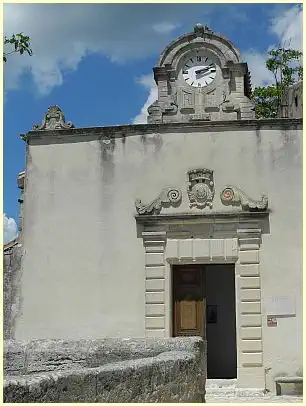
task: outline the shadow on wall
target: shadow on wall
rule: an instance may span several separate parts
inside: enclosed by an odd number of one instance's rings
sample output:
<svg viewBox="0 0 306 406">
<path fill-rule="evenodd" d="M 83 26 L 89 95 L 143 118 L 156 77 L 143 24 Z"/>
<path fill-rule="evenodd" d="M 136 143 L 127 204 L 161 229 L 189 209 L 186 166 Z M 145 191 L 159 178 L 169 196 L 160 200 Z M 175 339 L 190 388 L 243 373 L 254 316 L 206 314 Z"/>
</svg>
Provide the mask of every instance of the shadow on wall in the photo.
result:
<svg viewBox="0 0 306 406">
<path fill-rule="evenodd" d="M 184 338 L 154 339 L 111 339 L 70 341 L 58 340 L 37 340 L 26 343 L 19 343 L 12 340 L 5 342 L 4 349 L 4 402 L 16 403 L 77 402 L 114 402 L 118 403 L 153 402 L 163 403 L 170 402 L 204 402 L 206 374 L 206 345 L 200 338 L 194 337 Z"/>
</svg>

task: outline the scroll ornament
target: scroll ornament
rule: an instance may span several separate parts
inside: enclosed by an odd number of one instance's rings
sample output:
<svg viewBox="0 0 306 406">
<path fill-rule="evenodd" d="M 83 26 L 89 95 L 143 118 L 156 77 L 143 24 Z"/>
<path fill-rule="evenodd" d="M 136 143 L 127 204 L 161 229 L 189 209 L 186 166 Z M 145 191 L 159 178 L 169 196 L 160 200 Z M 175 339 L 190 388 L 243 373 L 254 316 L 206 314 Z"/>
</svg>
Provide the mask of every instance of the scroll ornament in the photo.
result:
<svg viewBox="0 0 306 406">
<path fill-rule="evenodd" d="M 251 198 L 244 192 L 236 186 L 229 185 L 224 188 L 220 195 L 221 200 L 224 205 L 231 205 L 236 206 L 241 205 L 243 210 L 254 211 L 263 211 L 267 210 L 268 206 L 268 198 L 264 195 L 262 195 L 261 200 L 255 200 Z"/>
<path fill-rule="evenodd" d="M 65 117 L 63 112 L 60 108 L 60 107 L 56 105 L 53 105 L 48 108 L 48 110 L 45 114 L 44 118 L 41 125 L 33 125 L 33 130 L 49 130 L 68 129 L 75 128 L 71 121 L 67 122 L 65 121 Z"/>
<path fill-rule="evenodd" d="M 159 214 L 162 208 L 162 207 L 166 207 L 170 205 L 175 206 L 180 204 L 182 198 L 182 194 L 180 190 L 173 187 L 169 187 L 162 190 L 158 197 L 148 204 L 143 204 L 141 200 L 137 199 L 135 202 L 137 213 L 141 215 L 146 214 Z"/>
</svg>

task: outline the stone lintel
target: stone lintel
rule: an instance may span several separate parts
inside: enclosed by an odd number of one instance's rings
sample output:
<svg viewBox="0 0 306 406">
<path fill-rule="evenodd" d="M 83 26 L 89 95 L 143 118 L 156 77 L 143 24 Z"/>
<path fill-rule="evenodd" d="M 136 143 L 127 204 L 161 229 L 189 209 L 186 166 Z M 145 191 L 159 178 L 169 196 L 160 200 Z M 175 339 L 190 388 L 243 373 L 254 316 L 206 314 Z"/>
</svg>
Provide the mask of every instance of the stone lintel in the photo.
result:
<svg viewBox="0 0 306 406">
<path fill-rule="evenodd" d="M 226 212 L 200 213 L 202 214 L 194 213 L 183 213 L 169 214 L 147 215 L 135 215 L 136 222 L 138 223 L 147 225 L 158 224 L 162 225 L 167 224 L 179 224 L 183 222 L 185 224 L 197 224 L 204 223 L 213 224 L 218 223 L 218 224 L 230 222 L 237 222 L 237 223 L 260 220 L 269 216 L 270 211 L 269 210 L 262 212 L 247 212 L 243 211 L 239 212 Z M 259 230 L 259 235 L 261 234 L 261 230 L 256 228 L 253 230 Z M 253 225 L 256 227 L 256 223 Z"/>
</svg>

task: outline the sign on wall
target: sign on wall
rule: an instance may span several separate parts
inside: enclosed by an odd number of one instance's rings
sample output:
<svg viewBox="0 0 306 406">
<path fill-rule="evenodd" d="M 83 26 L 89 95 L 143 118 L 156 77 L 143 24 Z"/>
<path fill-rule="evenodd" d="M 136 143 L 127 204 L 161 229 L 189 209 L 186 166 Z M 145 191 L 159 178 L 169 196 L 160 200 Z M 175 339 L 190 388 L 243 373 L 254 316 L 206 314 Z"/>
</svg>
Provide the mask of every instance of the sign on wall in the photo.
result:
<svg viewBox="0 0 306 406">
<path fill-rule="evenodd" d="M 270 316 L 295 316 L 296 314 L 295 306 L 295 302 L 294 298 L 285 296 L 274 296 L 272 297 L 267 297 L 265 301 L 266 314 Z"/>
</svg>

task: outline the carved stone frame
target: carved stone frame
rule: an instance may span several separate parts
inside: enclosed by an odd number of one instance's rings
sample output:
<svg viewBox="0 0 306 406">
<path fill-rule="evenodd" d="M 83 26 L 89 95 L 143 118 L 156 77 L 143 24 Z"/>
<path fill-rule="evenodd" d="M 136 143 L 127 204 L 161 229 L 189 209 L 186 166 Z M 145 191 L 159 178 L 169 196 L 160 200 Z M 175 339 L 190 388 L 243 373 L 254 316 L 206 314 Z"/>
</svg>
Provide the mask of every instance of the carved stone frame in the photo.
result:
<svg viewBox="0 0 306 406">
<path fill-rule="evenodd" d="M 262 330 L 263 318 L 261 304 L 260 254 L 261 246 L 261 234 L 269 232 L 268 215 L 270 214 L 266 211 L 259 213 L 218 213 L 203 215 L 192 215 L 188 214 L 176 215 L 136 216 L 138 227 L 138 235 L 142 237 L 145 250 L 145 337 L 171 337 L 172 331 L 171 265 L 176 264 L 210 264 L 235 263 L 236 323 L 237 349 L 237 369 L 238 387 L 263 389 L 265 385 L 264 380 Z M 202 235 L 191 235 L 196 228 L 203 229 Z"/>
</svg>

